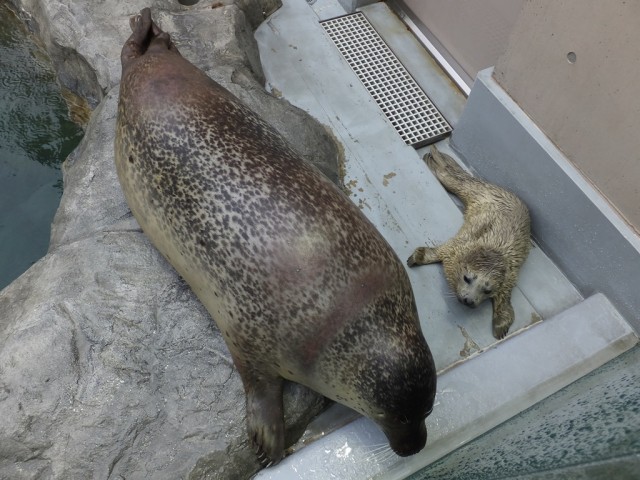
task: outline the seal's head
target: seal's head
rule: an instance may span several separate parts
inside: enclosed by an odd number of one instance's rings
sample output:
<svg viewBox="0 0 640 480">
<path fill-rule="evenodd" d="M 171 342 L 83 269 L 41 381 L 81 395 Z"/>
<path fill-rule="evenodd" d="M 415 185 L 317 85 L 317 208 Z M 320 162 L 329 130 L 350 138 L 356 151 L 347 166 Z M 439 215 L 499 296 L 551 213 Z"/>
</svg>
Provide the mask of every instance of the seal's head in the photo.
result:
<svg viewBox="0 0 640 480">
<path fill-rule="evenodd" d="M 352 343 L 345 348 L 340 348 L 343 362 L 349 365 L 349 369 L 343 368 L 336 374 L 341 385 L 337 400 L 357 410 L 374 421 L 385 434 L 393 451 L 400 456 L 409 456 L 417 453 L 425 447 L 427 438 L 425 419 L 432 412 L 435 400 L 437 376 L 432 355 L 416 322 L 393 324 L 394 334 L 379 328 L 374 332 L 359 332 L 353 329 L 347 337 Z"/>
<path fill-rule="evenodd" d="M 496 249 L 483 246 L 476 246 L 461 257 L 459 261 L 454 263 L 455 267 L 453 274 L 447 277 L 451 287 L 455 292 L 458 299 L 462 304 L 474 308 L 501 290 L 506 271 L 505 257 Z"/>
<path fill-rule="evenodd" d="M 427 438 L 427 431 L 425 425 L 425 419 L 433 410 L 436 388 L 436 378 L 435 369 L 431 355 L 428 351 L 412 351 L 414 359 L 410 359 L 395 352 L 385 358 L 386 366 L 379 372 L 380 376 L 377 381 L 377 385 L 373 392 L 373 405 L 384 405 L 384 409 L 370 416 L 378 424 L 385 434 L 393 451 L 400 456 L 409 456 L 417 453 L 424 448 Z M 397 367 L 393 369 L 388 362 L 393 362 Z"/>
<path fill-rule="evenodd" d="M 426 376 L 424 372 L 410 372 L 417 374 L 412 378 L 402 375 L 396 378 L 387 386 L 378 390 L 378 401 L 383 401 L 385 410 L 371 417 L 379 426 L 386 436 L 393 451 L 400 456 L 408 456 L 416 454 L 425 447 L 427 439 L 427 430 L 425 424 L 425 418 L 432 412 L 434 403 L 436 387 L 435 371 Z"/>
</svg>

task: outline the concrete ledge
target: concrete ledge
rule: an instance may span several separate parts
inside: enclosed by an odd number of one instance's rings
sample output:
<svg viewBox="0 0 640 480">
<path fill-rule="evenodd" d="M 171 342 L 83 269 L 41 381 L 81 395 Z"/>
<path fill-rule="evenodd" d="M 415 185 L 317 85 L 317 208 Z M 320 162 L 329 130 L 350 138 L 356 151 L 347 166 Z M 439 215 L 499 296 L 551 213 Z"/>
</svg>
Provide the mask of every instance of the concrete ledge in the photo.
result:
<svg viewBox="0 0 640 480">
<path fill-rule="evenodd" d="M 379 0 L 338 0 L 338 1 L 345 11 L 349 13 L 355 12 L 359 8 L 376 2 Z"/>
<path fill-rule="evenodd" d="M 481 71 L 476 80 L 464 111 L 451 138 L 452 146 L 479 176 L 512 189 L 526 202 L 531 211 L 534 237 L 545 252 L 586 297 L 598 291 L 603 292 L 636 330 L 640 332 L 640 296 L 638 292 L 638 277 L 640 270 L 640 237 L 627 226 L 617 213 L 495 81 L 492 76 L 492 69 Z"/>
</svg>

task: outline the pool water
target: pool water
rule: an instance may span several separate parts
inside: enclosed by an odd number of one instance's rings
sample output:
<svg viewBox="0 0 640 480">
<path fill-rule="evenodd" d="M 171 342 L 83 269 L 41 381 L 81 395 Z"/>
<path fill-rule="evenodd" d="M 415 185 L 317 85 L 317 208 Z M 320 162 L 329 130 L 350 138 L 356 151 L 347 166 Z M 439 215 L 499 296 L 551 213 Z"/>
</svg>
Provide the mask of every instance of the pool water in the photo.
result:
<svg viewBox="0 0 640 480">
<path fill-rule="evenodd" d="M 67 107 L 56 82 L 55 73 L 45 52 L 34 43 L 22 22 L 13 14 L 4 1 L 0 0 L 0 289 L 4 288 L 46 253 L 49 245 L 50 227 L 62 193 L 61 163 L 80 141 L 83 133 L 81 128 L 70 120 Z"/>
</svg>

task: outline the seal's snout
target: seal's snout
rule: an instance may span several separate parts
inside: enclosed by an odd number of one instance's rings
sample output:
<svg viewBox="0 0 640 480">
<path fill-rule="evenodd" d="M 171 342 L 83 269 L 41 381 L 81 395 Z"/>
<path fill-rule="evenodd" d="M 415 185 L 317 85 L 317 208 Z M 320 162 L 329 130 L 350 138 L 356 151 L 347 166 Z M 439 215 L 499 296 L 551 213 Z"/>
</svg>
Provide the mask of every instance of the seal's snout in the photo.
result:
<svg viewBox="0 0 640 480">
<path fill-rule="evenodd" d="M 401 457 L 405 457 L 413 455 L 419 452 L 425 447 L 427 438 L 427 432 L 424 420 L 411 425 L 403 425 L 402 428 L 382 428 L 389 441 L 391 447 L 394 452 Z"/>
<path fill-rule="evenodd" d="M 476 302 L 472 299 L 469 298 L 465 296 L 463 296 L 458 298 L 461 303 L 469 307 L 474 308 L 477 306 Z"/>
</svg>

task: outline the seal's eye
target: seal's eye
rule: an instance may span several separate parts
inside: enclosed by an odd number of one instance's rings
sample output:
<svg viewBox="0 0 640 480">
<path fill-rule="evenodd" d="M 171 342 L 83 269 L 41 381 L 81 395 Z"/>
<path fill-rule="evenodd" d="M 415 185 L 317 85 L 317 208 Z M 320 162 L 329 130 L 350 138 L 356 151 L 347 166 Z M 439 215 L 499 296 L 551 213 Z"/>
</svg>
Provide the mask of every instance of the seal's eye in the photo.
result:
<svg viewBox="0 0 640 480">
<path fill-rule="evenodd" d="M 465 275 L 463 276 L 465 283 L 470 284 L 471 282 L 471 278 L 469 276 Z"/>
<path fill-rule="evenodd" d="M 492 290 L 490 288 L 486 288 L 482 291 L 484 291 L 484 293 L 488 295 L 491 294 Z"/>
</svg>

